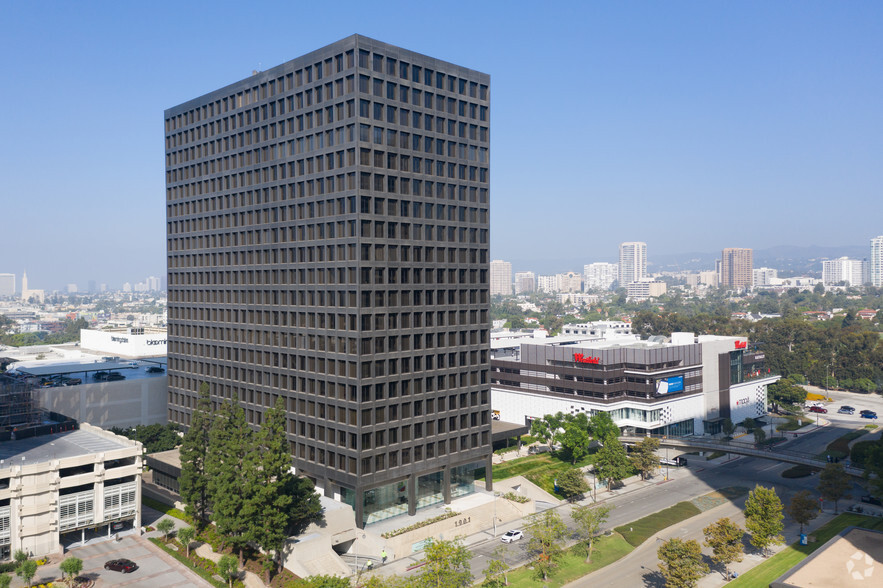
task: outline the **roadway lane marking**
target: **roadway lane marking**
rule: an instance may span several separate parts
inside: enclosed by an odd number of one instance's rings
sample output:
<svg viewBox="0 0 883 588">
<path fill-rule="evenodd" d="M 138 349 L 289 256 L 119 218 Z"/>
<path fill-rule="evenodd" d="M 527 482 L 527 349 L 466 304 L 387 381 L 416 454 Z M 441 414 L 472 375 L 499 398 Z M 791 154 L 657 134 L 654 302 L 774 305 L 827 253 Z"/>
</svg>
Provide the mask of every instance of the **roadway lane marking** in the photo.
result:
<svg viewBox="0 0 883 588">
<path fill-rule="evenodd" d="M 774 464 L 765 468 L 760 469 L 759 471 L 767 471 L 776 467 L 783 465 L 782 463 L 777 463 L 775 464 Z"/>
</svg>

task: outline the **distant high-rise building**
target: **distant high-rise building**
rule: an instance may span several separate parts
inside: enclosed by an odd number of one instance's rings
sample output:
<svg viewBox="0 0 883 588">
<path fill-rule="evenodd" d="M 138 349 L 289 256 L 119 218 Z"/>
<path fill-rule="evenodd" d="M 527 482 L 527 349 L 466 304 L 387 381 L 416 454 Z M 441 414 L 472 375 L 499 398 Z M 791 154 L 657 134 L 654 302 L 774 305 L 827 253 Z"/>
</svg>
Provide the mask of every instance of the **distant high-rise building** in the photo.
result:
<svg viewBox="0 0 883 588">
<path fill-rule="evenodd" d="M 826 260 L 822 262 L 822 283 L 827 286 L 842 284 L 849 286 L 859 286 L 865 283 L 867 272 L 867 261 L 851 259 L 847 257 L 842 257 L 834 260 Z"/>
<path fill-rule="evenodd" d="M 21 299 L 25 302 L 33 300 L 42 304 L 45 300 L 45 294 L 42 289 L 38 290 L 32 289 L 29 288 L 28 278 L 26 272 L 23 272 L 22 282 Z"/>
<path fill-rule="evenodd" d="M 577 272 L 566 272 L 558 275 L 559 292 L 582 292 L 582 287 L 583 275 Z"/>
<path fill-rule="evenodd" d="M 883 235 L 870 239 L 870 252 L 868 274 L 871 285 L 878 287 L 883 287 Z"/>
<path fill-rule="evenodd" d="M 14 296 L 16 291 L 16 279 L 15 274 L 7 273 L 2 273 L 0 276 L 0 296 Z"/>
<path fill-rule="evenodd" d="M 536 275 L 532 272 L 515 272 L 515 293 L 517 294 L 534 292 L 537 288 L 536 279 Z"/>
<path fill-rule="evenodd" d="M 268 409 L 281 398 L 287 410 L 287 438 L 296 472 L 313 479 L 324 494 L 352 506 L 359 526 L 443 503 L 476 490 L 475 478 L 491 472 L 489 192 L 490 82 L 489 75 L 358 35 L 354 35 L 164 111 L 168 261 L 168 421 L 188 427 L 201 384 L 207 383 L 215 405 L 238 397 L 250 425 L 259 428 Z"/>
<path fill-rule="evenodd" d="M 68 283 L 66 287 L 67 293 L 69 294 L 73 294 L 78 292 L 78 285 L 75 283 Z"/>
<path fill-rule="evenodd" d="M 753 269 L 753 284 L 756 286 L 768 286 L 772 285 L 773 281 L 777 279 L 777 269 L 764 267 Z"/>
<path fill-rule="evenodd" d="M 101 283 L 99 286 L 99 292 L 106 292 L 108 289 L 108 287 L 106 283 Z"/>
<path fill-rule="evenodd" d="M 643 242 L 623 242 L 619 248 L 619 287 L 626 287 L 629 283 L 641 280 L 647 276 L 647 245 Z"/>
<path fill-rule="evenodd" d="M 490 263 L 490 293 L 492 296 L 497 295 L 502 295 L 507 296 L 512 294 L 512 266 L 510 262 L 499 260 L 492 260 Z"/>
<path fill-rule="evenodd" d="M 618 264 L 602 262 L 596 262 L 584 266 L 584 274 L 585 288 L 587 291 L 592 290 L 608 290 L 618 278 Z"/>
<path fill-rule="evenodd" d="M 128 293 L 132 292 L 132 284 L 128 282 L 125 282 L 122 287 L 122 291 L 126 293 Z"/>
<path fill-rule="evenodd" d="M 94 280 L 89 280 L 88 283 L 88 291 L 89 293 L 93 293 L 97 292 L 96 281 Z"/>
<path fill-rule="evenodd" d="M 545 276 L 537 276 L 537 290 L 541 292 L 551 293 L 560 291 L 560 275 Z"/>
<path fill-rule="evenodd" d="M 161 280 L 159 277 L 151 276 L 147 278 L 147 290 L 157 292 L 161 290 Z"/>
<path fill-rule="evenodd" d="M 753 250 L 749 248 L 726 248 L 722 250 L 721 265 L 721 287 L 738 289 L 751 287 L 753 279 Z"/>
</svg>

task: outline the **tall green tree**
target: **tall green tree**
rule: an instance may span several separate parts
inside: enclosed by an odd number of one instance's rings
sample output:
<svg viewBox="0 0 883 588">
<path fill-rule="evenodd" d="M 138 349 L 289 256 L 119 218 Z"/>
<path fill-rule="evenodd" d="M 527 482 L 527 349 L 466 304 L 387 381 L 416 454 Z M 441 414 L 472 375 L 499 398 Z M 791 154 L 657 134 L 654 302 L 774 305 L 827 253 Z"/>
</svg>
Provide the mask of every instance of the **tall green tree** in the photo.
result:
<svg viewBox="0 0 883 588">
<path fill-rule="evenodd" d="M 819 512 L 817 501 L 814 500 L 809 490 L 803 490 L 793 495 L 787 509 L 788 514 L 792 519 L 800 525 L 800 533 L 803 534 L 805 524 L 807 524 L 818 516 Z"/>
<path fill-rule="evenodd" d="M 589 420 L 589 425 L 592 437 L 599 442 L 604 443 L 609 439 L 617 438 L 620 434 L 620 429 L 614 422 L 608 412 L 601 411 L 594 414 Z"/>
<path fill-rule="evenodd" d="M 641 442 L 634 446 L 630 459 L 633 466 L 640 473 L 643 480 L 659 468 L 659 458 L 656 453 L 660 446 L 660 440 L 652 437 L 644 437 Z"/>
<path fill-rule="evenodd" d="M 189 554 L 190 546 L 195 537 L 195 529 L 189 526 L 185 526 L 180 528 L 177 532 L 177 538 L 181 545 L 185 547 L 186 554 L 189 559 Z"/>
<path fill-rule="evenodd" d="M 667 588 L 693 588 L 697 583 L 708 571 L 708 566 L 703 563 L 700 544 L 694 540 L 683 540 L 679 538 L 671 538 L 663 543 L 659 548 L 657 554 L 660 561 L 658 566 L 665 579 Z"/>
<path fill-rule="evenodd" d="M 31 582 L 37 571 L 37 563 L 33 560 L 26 560 L 18 566 L 15 573 L 27 584 L 28 588 L 31 588 Z"/>
<path fill-rule="evenodd" d="M 721 425 L 721 429 L 724 434 L 728 440 L 731 439 L 736 430 L 736 425 L 729 418 L 725 418 Z"/>
<path fill-rule="evenodd" d="M 185 512 L 194 519 L 197 525 L 202 526 L 207 522 L 210 496 L 206 465 L 213 415 L 209 384 L 204 382 L 200 387 L 196 406 L 191 415 L 190 427 L 184 435 L 180 449 L 181 473 L 179 477 L 180 494 L 186 505 Z"/>
<path fill-rule="evenodd" d="M 751 490 L 745 505 L 746 528 L 751 534 L 750 544 L 762 551 L 765 556 L 769 546 L 783 543 L 784 539 L 781 534 L 784 527 L 783 522 L 783 506 L 774 489 L 756 485 L 755 489 Z"/>
<path fill-rule="evenodd" d="M 464 588 L 472 585 L 472 580 L 470 568 L 471 553 L 458 538 L 454 540 L 430 540 L 424 549 L 426 564 L 415 580 L 415 586 L 421 588 Z"/>
<path fill-rule="evenodd" d="M 567 528 L 560 515 L 553 508 L 528 516 L 526 530 L 529 538 L 528 545 L 528 551 L 533 561 L 534 568 L 537 574 L 543 581 L 547 581 L 550 575 L 556 570 L 563 553 L 563 547 L 561 543 L 567 532 Z"/>
<path fill-rule="evenodd" d="M 870 494 L 878 498 L 883 498 L 883 443 L 879 442 L 870 446 L 864 445 L 866 449 L 863 455 L 864 472 L 863 477 L 868 483 Z M 856 461 L 854 457 L 852 461 Z"/>
<path fill-rule="evenodd" d="M 494 558 L 489 559 L 486 569 L 484 570 L 485 578 L 482 584 L 482 588 L 503 588 L 509 584 L 507 574 L 510 566 L 504 561 L 504 553 L 501 548 L 497 548 L 494 553 Z"/>
<path fill-rule="evenodd" d="M 633 468 L 624 447 L 616 437 L 611 437 L 606 439 L 603 445 L 595 455 L 594 469 L 597 476 L 607 481 L 608 486 L 608 490 L 612 490 L 614 485 L 624 479 L 632 473 Z"/>
<path fill-rule="evenodd" d="M 712 559 L 716 562 L 723 565 L 725 570 L 724 577 L 729 580 L 729 565 L 734 562 L 742 561 L 744 552 L 743 539 L 745 532 L 738 524 L 725 517 L 706 527 L 703 531 L 705 538 L 705 545 L 712 548 Z"/>
<path fill-rule="evenodd" d="M 612 507 L 608 505 L 602 505 L 596 506 L 585 505 L 573 507 L 572 517 L 576 524 L 576 529 L 579 540 L 585 547 L 586 551 L 586 563 L 590 563 L 595 541 L 601 531 L 601 527 L 607 520 Z"/>
<path fill-rule="evenodd" d="M 820 473 L 818 490 L 824 500 L 834 502 L 835 510 L 835 515 L 838 511 L 838 501 L 843 498 L 849 496 L 848 491 L 851 484 L 849 477 L 846 473 L 842 464 L 836 463 L 828 463 Z"/>
<path fill-rule="evenodd" d="M 254 461 L 248 458 L 253 446 L 253 433 L 246 421 L 244 411 L 239 403 L 238 397 L 235 393 L 230 401 L 223 404 L 217 414 L 211 429 L 205 467 L 208 478 L 208 488 L 212 506 L 212 519 L 218 531 L 239 555 L 239 564 L 242 565 L 244 558 L 243 550 L 250 539 L 254 513 L 246 508 L 254 488 L 253 480 L 257 478 Z"/>
<path fill-rule="evenodd" d="M 291 470 L 291 459 L 286 436 L 286 416 L 284 399 L 280 397 L 272 408 L 266 411 L 263 424 L 255 437 L 255 448 L 248 452 L 249 470 L 255 473 L 255 478 L 244 481 L 250 488 L 244 506 L 244 514 L 249 520 L 249 538 L 268 553 L 273 552 L 273 559 L 278 569 L 282 564 L 281 553 L 288 537 L 288 530 L 291 520 L 291 505 L 294 498 L 290 493 L 292 475 Z"/>
</svg>

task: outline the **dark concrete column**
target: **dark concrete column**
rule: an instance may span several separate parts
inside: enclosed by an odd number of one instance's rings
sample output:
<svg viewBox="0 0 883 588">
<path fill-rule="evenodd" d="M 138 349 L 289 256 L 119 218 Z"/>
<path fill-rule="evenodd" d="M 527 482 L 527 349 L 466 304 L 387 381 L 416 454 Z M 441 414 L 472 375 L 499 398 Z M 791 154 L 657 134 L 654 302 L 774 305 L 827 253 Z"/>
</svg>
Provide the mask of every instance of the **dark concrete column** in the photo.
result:
<svg viewBox="0 0 883 588">
<path fill-rule="evenodd" d="M 416 494 L 417 477 L 414 473 L 408 476 L 407 482 L 408 504 L 408 514 L 412 516 L 416 514 L 417 504 L 417 492 Z"/>
<path fill-rule="evenodd" d="M 365 525 L 363 520 L 364 514 L 364 490 L 356 489 L 354 498 L 355 506 L 354 504 L 355 517 L 355 521 L 357 528 L 363 529 Z"/>
<path fill-rule="evenodd" d="M 332 482 L 329 478 L 325 477 L 323 480 L 324 496 L 332 499 L 334 495 Z"/>
<path fill-rule="evenodd" d="M 443 470 L 443 490 L 444 504 L 451 504 L 451 470 L 450 465 L 446 465 Z"/>
<path fill-rule="evenodd" d="M 487 491 L 493 491 L 492 464 L 493 466 L 493 453 L 490 453 L 486 459 L 486 477 L 485 475 L 486 482 L 485 486 Z"/>
</svg>

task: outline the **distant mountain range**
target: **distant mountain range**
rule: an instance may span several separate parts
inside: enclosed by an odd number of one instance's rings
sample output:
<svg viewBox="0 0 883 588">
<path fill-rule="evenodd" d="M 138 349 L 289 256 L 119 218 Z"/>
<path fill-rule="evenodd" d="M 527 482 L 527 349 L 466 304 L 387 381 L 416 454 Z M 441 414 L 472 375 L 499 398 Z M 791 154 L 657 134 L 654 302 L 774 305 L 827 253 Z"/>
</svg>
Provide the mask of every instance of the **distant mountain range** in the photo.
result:
<svg viewBox="0 0 883 588">
<path fill-rule="evenodd" d="M 781 276 L 805 275 L 810 276 L 821 276 L 821 262 L 825 260 L 849 257 L 855 259 L 868 259 L 869 247 L 858 246 L 823 247 L 819 246 L 778 246 L 770 248 L 754 250 L 754 268 L 769 267 L 779 270 Z M 667 271 L 694 271 L 715 269 L 715 260 L 720 259 L 721 251 L 711 252 L 696 252 L 660 255 L 650 255 L 648 269 L 651 273 Z M 524 271 L 532 271 L 545 275 L 570 271 L 582 271 L 584 265 L 593 261 L 584 259 L 570 258 L 568 259 L 511 259 L 513 272 Z M 616 260 L 592 260 L 594 261 L 616 261 Z"/>
</svg>

